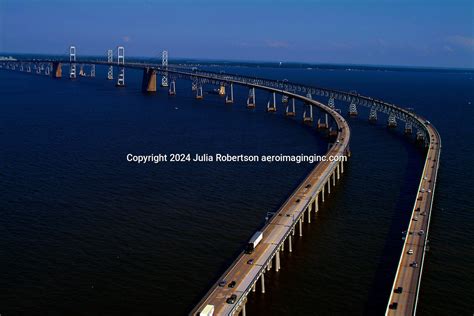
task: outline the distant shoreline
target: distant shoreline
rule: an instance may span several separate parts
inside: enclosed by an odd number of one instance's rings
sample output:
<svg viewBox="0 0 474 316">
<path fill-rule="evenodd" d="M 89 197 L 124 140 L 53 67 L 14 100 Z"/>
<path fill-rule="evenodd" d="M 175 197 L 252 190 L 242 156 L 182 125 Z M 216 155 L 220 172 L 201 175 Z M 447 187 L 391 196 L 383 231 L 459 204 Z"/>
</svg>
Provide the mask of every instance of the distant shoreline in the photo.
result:
<svg viewBox="0 0 474 316">
<path fill-rule="evenodd" d="M 474 73 L 474 68 L 458 68 L 426 66 L 411 66 L 389 65 L 375 65 L 345 64 L 319 63 L 291 62 L 261 61 L 248 61 L 230 60 L 208 59 L 182 58 L 169 58 L 169 64 L 176 64 L 194 66 L 221 67 L 223 66 L 234 67 L 249 67 L 298 69 L 317 70 L 334 70 L 357 71 L 403 71 L 426 72 L 444 72 L 467 73 Z M 43 58 L 46 57 L 63 58 L 67 58 L 66 54 L 62 55 L 52 54 L 29 54 L 6 52 L 0 54 L 0 56 L 17 57 L 23 56 Z M 155 60 L 161 63 L 161 57 L 152 58 L 136 56 L 127 57 L 128 60 L 144 61 L 151 61 Z M 105 59 L 105 53 L 104 56 L 100 55 L 84 55 L 80 57 L 90 59 Z"/>
</svg>

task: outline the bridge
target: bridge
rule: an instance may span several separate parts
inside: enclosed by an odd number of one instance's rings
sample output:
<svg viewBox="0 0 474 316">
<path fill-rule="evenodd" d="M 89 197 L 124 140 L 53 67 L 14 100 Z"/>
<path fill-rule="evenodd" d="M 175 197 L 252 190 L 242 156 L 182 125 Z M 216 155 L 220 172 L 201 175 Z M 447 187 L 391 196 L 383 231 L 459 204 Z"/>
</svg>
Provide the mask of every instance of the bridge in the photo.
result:
<svg viewBox="0 0 474 316">
<path fill-rule="evenodd" d="M 441 148 L 441 138 L 434 126 L 428 121 L 411 110 L 384 101 L 361 95 L 356 92 L 347 92 L 284 81 L 199 70 L 195 68 L 172 66 L 168 65 L 168 53 L 163 50 L 161 63 L 125 62 L 125 49 L 121 46 L 117 48 L 117 61 L 113 62 L 113 51 L 108 49 L 106 60 L 88 59 L 78 61 L 75 46 L 70 46 L 68 59 L 14 59 L 0 60 L 0 69 L 15 70 L 61 78 L 63 65 L 69 66 L 69 79 L 76 79 L 79 66 L 79 77 L 95 77 L 95 65 L 108 67 L 107 80 L 114 80 L 114 69 L 118 73 L 116 87 L 125 87 L 125 68 L 143 70 L 142 90 L 145 94 L 157 92 L 157 76 L 161 76 L 161 86 L 168 88 L 169 95 L 176 95 L 177 80 L 189 80 L 196 99 L 204 99 L 203 85 L 219 86 L 218 93 L 225 97 L 225 104 L 234 104 L 234 84 L 248 88 L 247 108 L 252 109 L 257 106 L 255 89 L 267 91 L 269 95 L 266 105 L 267 112 L 277 112 L 277 95 L 281 96 L 281 102 L 284 107 L 284 114 L 289 117 L 296 117 L 296 100 L 302 105 L 302 122 L 325 132 L 330 138 L 330 145 L 325 157 L 341 157 L 319 162 L 315 167 L 278 210 L 270 216 L 261 231 L 264 236 L 252 254 L 242 252 L 219 278 L 191 312 L 191 315 L 233 315 L 241 313 L 245 316 L 247 297 L 257 290 L 258 284 L 261 292 L 265 294 L 265 272 L 274 268 L 276 272 L 281 269 L 280 253 L 286 249 L 291 253 L 293 238 L 302 237 L 302 222 L 311 223 L 312 218 L 344 172 L 344 163 L 349 155 L 350 127 L 335 105 L 336 100 L 348 103 L 348 115 L 358 116 L 358 105 L 370 108 L 368 121 L 376 122 L 382 113 L 387 116 L 387 127 L 396 128 L 399 121 L 405 122 L 404 133 L 410 136 L 416 128 L 416 139 L 427 148 L 425 163 L 399 263 L 386 311 L 386 315 L 400 315 L 415 314 L 420 286 L 425 253 L 428 245 L 428 234 Z M 314 109 L 318 109 L 321 115 L 316 122 Z M 227 286 L 233 281 L 234 286 Z"/>
<path fill-rule="evenodd" d="M 405 239 L 390 297 L 387 308 L 386 315 L 415 315 L 420 285 L 424 262 L 425 253 L 429 248 L 428 232 L 431 218 L 432 208 L 441 151 L 441 138 L 437 131 L 429 122 L 425 120 L 430 142 L 415 202 L 408 227 L 405 232 Z"/>
</svg>

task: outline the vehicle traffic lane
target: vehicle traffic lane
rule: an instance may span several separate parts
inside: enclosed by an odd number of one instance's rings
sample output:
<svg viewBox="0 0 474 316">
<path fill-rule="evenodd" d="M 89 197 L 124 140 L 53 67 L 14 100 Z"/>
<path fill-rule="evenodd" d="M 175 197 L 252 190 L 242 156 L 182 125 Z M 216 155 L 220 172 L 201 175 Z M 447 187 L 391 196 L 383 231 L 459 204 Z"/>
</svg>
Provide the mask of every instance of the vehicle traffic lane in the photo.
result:
<svg viewBox="0 0 474 316">
<path fill-rule="evenodd" d="M 427 127 L 430 142 L 423 172 L 417 194 L 416 202 L 410 219 L 410 223 L 402 252 L 387 311 L 386 315 L 411 315 L 415 312 L 420 284 L 430 219 L 432 211 L 432 205 L 439 161 L 441 146 L 439 136 L 434 128 L 429 125 Z"/>
<path fill-rule="evenodd" d="M 216 315 L 228 314 L 235 310 L 236 304 L 227 304 L 225 300 L 233 294 L 237 295 L 237 301 L 241 300 L 245 294 L 264 270 L 269 263 L 270 258 L 274 256 L 277 250 L 295 225 L 298 218 L 304 215 L 305 210 L 314 195 L 330 180 L 330 175 L 336 170 L 337 161 L 321 161 L 315 167 L 263 228 L 263 239 L 251 255 L 242 252 L 230 267 L 214 285 L 193 311 L 196 313 L 208 304 L 214 305 Z M 338 129 L 338 141 L 327 151 L 326 156 L 344 156 L 349 144 L 350 130 L 346 121 L 334 110 L 318 102 L 305 97 L 294 94 L 292 95 L 313 104 L 327 109 L 330 114 L 334 116 Z M 217 283 L 222 280 L 230 281 L 237 280 L 236 289 L 221 287 Z M 260 264 L 249 265 L 247 261 L 251 259 Z M 291 96 L 291 93 L 286 93 Z"/>
</svg>

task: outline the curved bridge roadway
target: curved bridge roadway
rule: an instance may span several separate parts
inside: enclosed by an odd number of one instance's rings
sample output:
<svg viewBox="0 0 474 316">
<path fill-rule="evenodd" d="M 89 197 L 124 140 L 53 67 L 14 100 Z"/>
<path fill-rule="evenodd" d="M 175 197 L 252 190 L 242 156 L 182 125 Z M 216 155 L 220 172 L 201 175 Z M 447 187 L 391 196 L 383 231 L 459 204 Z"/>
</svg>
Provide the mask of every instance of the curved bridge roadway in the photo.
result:
<svg viewBox="0 0 474 316">
<path fill-rule="evenodd" d="M 416 310 L 425 254 L 428 242 L 428 233 L 432 210 L 433 201 L 439 165 L 441 149 L 441 139 L 436 129 L 427 121 L 420 117 L 416 117 L 425 124 L 430 141 L 422 175 L 419 185 L 417 196 L 413 209 L 405 240 L 386 312 L 386 315 L 416 315 Z"/>
<path fill-rule="evenodd" d="M 206 305 L 214 305 L 216 315 L 231 315 L 245 308 L 246 297 L 251 290 L 255 291 L 256 283 L 260 279 L 262 292 L 265 292 L 264 283 L 264 272 L 272 267 L 272 260 L 275 256 L 275 269 L 279 270 L 279 251 L 284 250 L 284 243 L 288 239 L 288 247 L 291 252 L 291 236 L 293 236 L 298 225 L 301 233 L 301 223 L 304 219 L 306 210 L 309 222 L 312 210 L 317 211 L 318 206 L 312 206 L 318 203 L 320 193 L 324 194 L 324 188 L 327 183 L 330 192 L 331 176 L 339 178 L 339 165 L 343 162 L 319 162 L 305 179 L 268 222 L 262 230 L 263 238 L 252 254 L 241 253 L 238 257 L 217 281 L 210 290 L 194 309 L 191 314 L 197 314 L 204 309 Z M 325 156 L 343 156 L 347 154 L 349 149 L 350 130 L 346 120 L 336 111 L 323 104 L 308 98 L 281 90 L 255 85 L 258 88 L 288 95 L 319 107 L 331 115 L 336 122 L 339 130 L 338 141 L 333 144 Z M 235 288 L 230 288 L 226 285 L 222 287 L 217 284 L 222 280 L 229 282 L 236 280 Z M 238 295 L 235 304 L 229 304 L 225 301 L 233 294 Z M 253 264 L 246 263 L 251 259 L 255 260 Z"/>
</svg>

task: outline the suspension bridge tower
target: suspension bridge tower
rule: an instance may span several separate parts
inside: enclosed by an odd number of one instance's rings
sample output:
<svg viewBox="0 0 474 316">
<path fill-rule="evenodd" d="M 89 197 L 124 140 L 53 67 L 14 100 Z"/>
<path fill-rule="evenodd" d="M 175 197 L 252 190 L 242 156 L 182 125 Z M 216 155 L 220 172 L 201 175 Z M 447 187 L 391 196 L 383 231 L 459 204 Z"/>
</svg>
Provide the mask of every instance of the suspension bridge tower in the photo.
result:
<svg viewBox="0 0 474 316">
<path fill-rule="evenodd" d="M 70 62 L 70 77 L 71 79 L 75 79 L 76 77 L 76 47 L 74 46 L 70 46 L 69 52 Z"/>
<path fill-rule="evenodd" d="M 108 81 L 109 80 L 113 80 L 113 51 L 114 50 L 110 49 L 107 52 L 107 61 L 109 65 L 107 76 Z"/>
<path fill-rule="evenodd" d="M 161 82 L 161 86 L 164 87 L 168 87 L 168 74 L 166 70 L 167 70 L 168 66 L 168 52 L 167 50 L 163 50 L 162 55 L 162 66 L 164 71 Z"/>
</svg>

